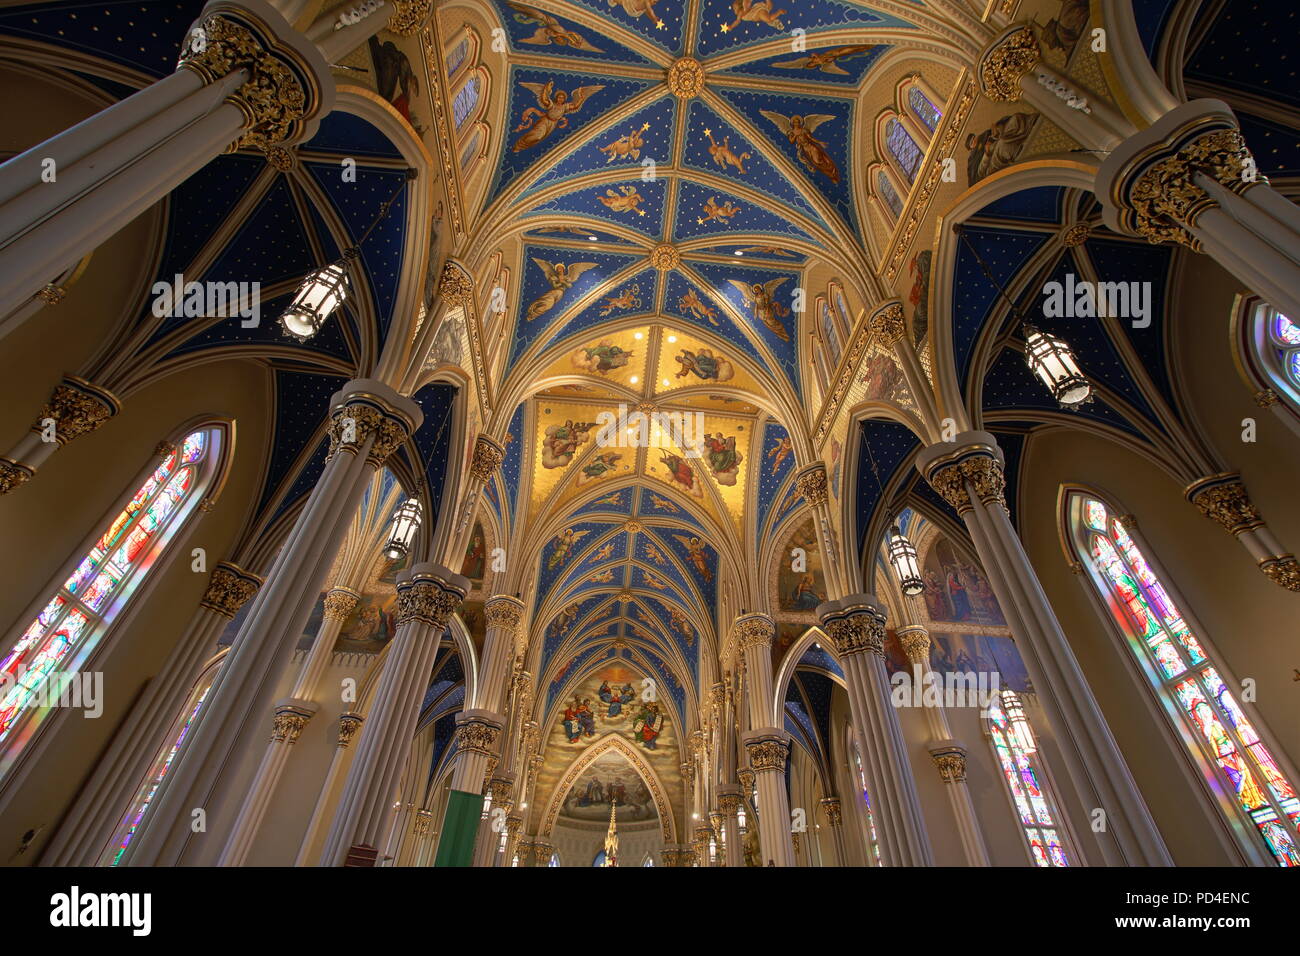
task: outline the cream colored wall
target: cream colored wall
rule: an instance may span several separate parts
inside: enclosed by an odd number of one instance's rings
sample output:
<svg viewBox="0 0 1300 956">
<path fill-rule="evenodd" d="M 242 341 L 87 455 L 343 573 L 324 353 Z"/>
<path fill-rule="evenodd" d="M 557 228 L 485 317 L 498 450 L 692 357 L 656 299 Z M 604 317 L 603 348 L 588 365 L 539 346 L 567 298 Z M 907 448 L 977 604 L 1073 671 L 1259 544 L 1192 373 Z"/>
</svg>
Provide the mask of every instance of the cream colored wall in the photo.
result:
<svg viewBox="0 0 1300 956">
<path fill-rule="evenodd" d="M 191 571 L 191 548 L 205 548 L 208 569 L 230 553 L 258 495 L 268 437 L 268 378 L 265 368 L 245 360 L 209 364 L 163 380 L 129 397 L 121 413 L 101 428 L 59 449 L 28 484 L 0 498 L 0 573 L 8 586 L 0 592 L 0 620 L 5 628 L 25 626 L 28 605 L 59 585 L 60 570 L 88 536 L 103 526 L 120 496 L 129 491 L 159 441 L 193 417 L 211 413 L 236 420 L 235 451 L 224 492 L 210 513 L 199 511 L 167 552 L 176 559 L 156 570 L 157 583 L 125 630 L 110 631 L 106 650 L 94 665 L 104 673 L 104 712 L 101 718 L 64 720 L 54 745 L 43 755 L 40 771 L 24 784 L 0 820 L 0 845 L 15 846 L 28 827 L 47 827 L 22 862 L 33 861 L 146 682 L 155 674 L 193 617 L 208 581 L 208 574 Z M 27 336 L 22 348 L 14 348 L 22 333 L 6 341 L 6 400 L 0 402 L 0 434 L 17 438 L 51 386 L 34 368 L 50 360 L 38 352 L 42 344 L 52 349 L 58 340 L 48 332 L 40 338 Z"/>
</svg>

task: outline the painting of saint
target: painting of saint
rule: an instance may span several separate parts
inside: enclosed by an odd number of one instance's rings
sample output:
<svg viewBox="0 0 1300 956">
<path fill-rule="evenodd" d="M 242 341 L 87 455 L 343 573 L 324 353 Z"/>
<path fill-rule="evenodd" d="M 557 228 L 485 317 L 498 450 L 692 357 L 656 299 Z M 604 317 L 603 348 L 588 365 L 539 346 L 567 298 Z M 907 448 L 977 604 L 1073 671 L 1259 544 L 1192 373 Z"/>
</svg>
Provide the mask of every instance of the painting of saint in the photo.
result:
<svg viewBox="0 0 1300 956">
<path fill-rule="evenodd" d="M 760 110 L 760 114 L 777 126 L 795 148 L 797 158 L 809 172 L 819 172 L 838 185 L 842 174 L 826 148 L 827 144 L 812 135 L 823 123 L 837 119 L 834 115 L 825 114 L 793 115 L 788 117 L 774 111 Z"/>
<path fill-rule="evenodd" d="M 590 461 L 583 466 L 576 483 L 579 487 L 597 480 L 615 471 L 623 456 L 616 452 L 609 451 L 599 453 Z"/>
<path fill-rule="evenodd" d="M 909 264 L 909 273 L 913 279 L 913 284 L 909 294 L 909 302 L 913 308 L 912 322 L 914 345 L 919 346 L 926 336 L 928 328 L 928 296 L 930 284 L 930 275 L 932 256 L 932 250 L 922 250 L 913 257 Z"/>
<path fill-rule="evenodd" d="M 625 367 L 633 355 L 633 351 L 626 349 L 602 339 L 596 346 L 578 348 L 571 356 L 574 367 L 587 372 L 603 374 L 615 369 Z"/>
<path fill-rule="evenodd" d="M 867 401 L 890 401 L 897 400 L 899 393 L 904 387 L 903 375 L 900 368 L 890 356 L 882 351 L 871 355 L 864 364 L 865 370 L 860 380 L 868 385 L 864 397 Z"/>
<path fill-rule="evenodd" d="M 1037 117 L 1034 112 L 1018 112 L 1002 117 L 981 133 L 969 133 L 966 140 L 966 147 L 969 151 L 967 159 L 968 184 L 973 185 L 989 175 L 1014 163 L 1022 150 Z"/>
<path fill-rule="evenodd" d="M 462 565 L 461 574 L 469 579 L 476 585 L 482 585 L 486 563 L 486 545 L 485 538 L 481 523 L 476 522 L 474 526 Z"/>
<path fill-rule="evenodd" d="M 786 611 L 811 611 L 827 600 L 818 542 L 812 523 L 808 521 L 794 531 L 789 539 L 783 553 L 778 572 L 779 608 Z"/>
<path fill-rule="evenodd" d="M 667 472 L 670 482 L 692 496 L 697 497 L 703 497 L 703 489 L 693 469 L 685 459 L 660 449 L 660 463 Z"/>
<path fill-rule="evenodd" d="M 692 375 L 706 381 L 729 381 L 734 375 L 734 368 L 725 356 L 720 354 L 716 356 L 710 349 L 702 348 L 697 352 L 683 347 L 680 355 L 673 357 L 680 367 L 675 377 L 680 378 Z"/>
<path fill-rule="evenodd" d="M 656 742 L 664 727 L 664 717 L 660 710 L 658 702 L 654 701 L 642 702 L 641 709 L 633 724 L 633 738 L 639 742 L 646 750 L 657 750 Z"/>
<path fill-rule="evenodd" d="M 1041 37 L 1043 42 L 1048 48 L 1065 52 L 1070 52 L 1087 27 L 1089 16 L 1089 0 L 1057 0 L 1062 6 L 1057 16 L 1049 20 L 1042 30 Z"/>
<path fill-rule="evenodd" d="M 733 486 L 737 483 L 740 466 L 744 458 L 736 449 L 736 436 L 725 436 L 720 432 L 714 435 L 705 435 L 704 442 L 706 450 L 705 459 L 716 480 L 722 485 Z"/>
<path fill-rule="evenodd" d="M 562 468 L 571 463 L 579 446 L 587 441 L 590 429 L 594 427 L 594 423 L 575 423 L 571 420 L 567 420 L 563 425 L 556 424 L 546 427 L 541 445 L 542 465 L 546 468 Z"/>
<path fill-rule="evenodd" d="M 423 133 L 423 128 L 417 125 L 412 116 L 412 102 L 421 96 L 419 81 L 407 55 L 398 48 L 396 44 L 389 40 L 381 41 L 375 36 L 370 36 L 368 43 L 374 67 L 378 94 L 395 108 L 417 133 Z"/>
<path fill-rule="evenodd" d="M 674 534 L 673 538 L 686 548 L 690 559 L 696 571 L 706 583 L 713 581 L 713 572 L 709 565 L 707 555 L 704 549 L 703 543 L 699 537 Z"/>
<path fill-rule="evenodd" d="M 1005 619 L 986 577 L 981 570 L 961 559 L 946 540 L 938 540 L 927 556 L 923 573 L 924 598 L 928 615 L 932 621 L 954 622 L 977 621 L 981 623 L 1000 626 L 1005 624 Z"/>
</svg>

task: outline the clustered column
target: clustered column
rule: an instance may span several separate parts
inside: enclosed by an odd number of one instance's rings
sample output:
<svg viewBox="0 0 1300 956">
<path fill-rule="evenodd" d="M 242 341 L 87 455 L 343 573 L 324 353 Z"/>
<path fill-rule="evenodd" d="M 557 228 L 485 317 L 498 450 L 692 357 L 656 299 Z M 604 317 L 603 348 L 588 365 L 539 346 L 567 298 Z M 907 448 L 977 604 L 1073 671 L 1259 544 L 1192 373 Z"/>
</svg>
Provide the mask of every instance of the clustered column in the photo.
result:
<svg viewBox="0 0 1300 956">
<path fill-rule="evenodd" d="M 897 715 L 890 701 L 889 684 L 883 660 L 886 614 L 873 595 L 859 594 L 818 606 L 817 614 L 834 645 L 845 676 L 853 722 L 861 735 L 873 810 L 879 831 L 882 863 L 888 866 L 931 866 L 931 851 Z"/>
<path fill-rule="evenodd" d="M 789 750 L 788 734 L 782 729 L 772 726 L 772 707 L 773 685 L 771 649 L 775 628 L 772 618 L 766 614 L 752 613 L 737 618 L 734 626 L 738 645 L 743 655 L 747 677 L 747 693 L 750 730 L 744 739 L 750 767 L 755 774 L 760 842 L 764 861 L 779 866 L 794 866 L 794 854 L 791 836 L 789 803 L 785 780 Z"/>
<path fill-rule="evenodd" d="M 433 563 L 420 563 L 397 575 L 398 629 L 385 660 L 373 704 L 369 712 L 321 860 L 323 865 L 374 866 L 398 781 L 405 760 L 432 664 L 449 618 L 470 588 L 467 579 Z"/>
</svg>

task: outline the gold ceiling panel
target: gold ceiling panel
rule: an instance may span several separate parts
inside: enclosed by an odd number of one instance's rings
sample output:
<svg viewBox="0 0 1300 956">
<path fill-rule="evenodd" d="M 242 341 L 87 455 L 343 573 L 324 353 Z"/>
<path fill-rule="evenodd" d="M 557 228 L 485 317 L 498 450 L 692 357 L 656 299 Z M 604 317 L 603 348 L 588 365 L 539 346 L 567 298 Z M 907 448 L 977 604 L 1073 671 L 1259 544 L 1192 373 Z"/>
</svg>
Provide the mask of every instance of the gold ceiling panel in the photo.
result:
<svg viewBox="0 0 1300 956">
<path fill-rule="evenodd" d="M 664 328 L 658 352 L 659 359 L 654 381 L 654 392 L 658 400 L 670 400 L 673 392 L 681 389 L 702 386 L 723 386 L 762 395 L 764 390 L 736 359 L 735 350 L 728 348 L 716 348 L 695 337 L 672 328 Z"/>
</svg>

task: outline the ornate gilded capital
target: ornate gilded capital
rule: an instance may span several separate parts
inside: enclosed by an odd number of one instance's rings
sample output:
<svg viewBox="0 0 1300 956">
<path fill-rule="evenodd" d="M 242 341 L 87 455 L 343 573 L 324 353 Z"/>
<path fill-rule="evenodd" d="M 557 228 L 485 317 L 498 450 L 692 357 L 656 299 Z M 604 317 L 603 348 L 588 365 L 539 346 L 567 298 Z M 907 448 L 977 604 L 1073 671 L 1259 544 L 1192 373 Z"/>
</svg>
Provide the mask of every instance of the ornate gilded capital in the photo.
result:
<svg viewBox="0 0 1300 956">
<path fill-rule="evenodd" d="M 991 454 L 980 453 L 969 455 L 934 469 L 927 476 L 931 485 L 959 514 L 963 514 L 973 507 L 968 489 L 968 482 L 981 504 L 996 504 L 1005 508 L 1005 478 L 1001 462 Z"/>
<path fill-rule="evenodd" d="M 296 165 L 296 157 L 294 151 L 278 145 L 268 147 L 264 152 L 268 165 L 280 172 L 290 172 Z"/>
<path fill-rule="evenodd" d="M 735 817 L 738 813 L 742 803 L 742 794 L 737 790 L 720 790 L 718 796 L 719 807 L 722 813 L 728 817 Z"/>
<path fill-rule="evenodd" d="M 1256 392 L 1254 397 L 1255 403 L 1261 407 L 1269 407 L 1278 404 L 1280 400 L 1276 392 L 1270 388 L 1266 388 Z"/>
<path fill-rule="evenodd" d="M 1275 583 L 1291 591 L 1300 591 L 1300 565 L 1294 555 L 1290 554 L 1270 556 L 1259 562 L 1260 570 Z"/>
<path fill-rule="evenodd" d="M 693 786 L 695 776 L 696 768 L 694 763 L 688 761 L 680 764 L 679 768 L 688 790 L 690 790 Z"/>
<path fill-rule="evenodd" d="M 784 738 L 772 735 L 764 735 L 746 740 L 745 745 L 751 766 L 755 772 L 778 771 L 784 772 L 789 751 L 789 743 Z"/>
<path fill-rule="evenodd" d="M 842 823 L 842 808 L 840 799 L 837 797 L 825 797 L 820 800 L 820 804 L 826 816 L 831 827 L 839 827 Z"/>
<path fill-rule="evenodd" d="M 292 706 L 282 706 L 276 710 L 273 720 L 273 731 L 270 739 L 272 743 L 283 743 L 291 746 L 296 742 L 301 732 L 312 716 L 311 712 Z"/>
<path fill-rule="evenodd" d="M 248 79 L 225 99 L 243 112 L 246 131 L 231 148 L 258 148 L 266 151 L 277 144 L 297 138 L 305 131 L 305 119 L 320 106 L 321 96 L 312 70 L 295 51 L 277 41 L 268 29 L 254 29 L 251 22 L 238 22 L 227 10 L 208 14 L 193 25 L 177 66 L 194 71 L 210 84 L 237 70 L 247 70 Z"/>
<path fill-rule="evenodd" d="M 506 629 L 512 631 L 517 627 L 521 619 L 524 606 L 523 600 L 510 595 L 496 595 L 488 599 L 484 606 L 484 610 L 487 626 Z"/>
<path fill-rule="evenodd" d="M 1021 95 L 1020 79 L 1032 69 L 1041 59 L 1041 50 L 1030 26 L 1020 26 L 1011 28 L 992 43 L 981 56 L 979 64 L 980 89 L 990 99 L 1002 102 L 1017 101 Z"/>
<path fill-rule="evenodd" d="M 798 491 L 810 505 L 816 508 L 826 504 L 828 492 L 827 477 L 824 462 L 815 462 L 808 466 L 796 476 L 796 486 Z"/>
<path fill-rule="evenodd" d="M 0 456 L 0 494 L 6 494 L 29 480 L 34 473 L 34 469 L 6 457 Z"/>
<path fill-rule="evenodd" d="M 245 571 L 231 562 L 222 561 L 212 569 L 208 585 L 200 602 L 201 606 L 233 620 L 243 604 L 255 595 L 263 582 L 263 578 Z"/>
<path fill-rule="evenodd" d="M 886 616 L 883 609 L 872 603 L 845 599 L 845 601 L 830 602 L 818 608 L 822 618 L 823 627 L 836 649 L 837 655 L 841 657 L 867 652 L 883 656 L 886 631 Z"/>
<path fill-rule="evenodd" d="M 488 781 L 488 789 L 491 795 L 493 807 L 507 807 L 513 803 L 513 793 L 514 781 L 508 778 L 494 777 Z"/>
<path fill-rule="evenodd" d="M 657 270 L 663 272 L 673 271 L 680 266 L 680 254 L 674 246 L 668 243 L 661 243 L 652 249 L 649 256 L 650 265 Z"/>
<path fill-rule="evenodd" d="M 1223 473 L 1198 480 L 1185 489 L 1185 497 L 1199 509 L 1203 515 L 1216 521 L 1234 536 L 1261 527 L 1265 524 L 1251 501 L 1238 473 Z"/>
<path fill-rule="evenodd" d="M 343 587 L 335 587 L 328 592 L 324 599 L 324 616 L 326 620 L 335 621 L 341 626 L 359 603 L 360 596 L 354 589 Z"/>
<path fill-rule="evenodd" d="M 505 451 L 502 445 L 485 435 L 479 435 L 476 439 L 470 469 L 471 476 L 476 480 L 482 483 L 486 483 L 500 466 L 504 459 Z"/>
<path fill-rule="evenodd" d="M 362 725 L 364 718 L 361 714 L 348 712 L 339 716 L 339 729 L 337 739 L 337 745 L 341 748 L 347 748 Z"/>
<path fill-rule="evenodd" d="M 766 614 L 754 613 L 745 615 L 736 619 L 734 627 L 738 645 L 742 651 L 752 647 L 761 648 L 767 648 L 771 646 L 775 630 L 775 625 L 772 618 Z"/>
<path fill-rule="evenodd" d="M 472 279 L 466 271 L 458 265 L 452 262 L 444 263 L 439 279 L 438 290 L 439 297 L 449 305 L 464 307 L 472 301 L 474 288 Z"/>
<path fill-rule="evenodd" d="M 52 283 L 48 283 L 36 292 L 36 296 L 46 305 L 53 306 L 57 305 L 62 301 L 66 294 L 66 289 Z"/>
<path fill-rule="evenodd" d="M 963 474 L 959 465 L 954 463 L 934 470 L 926 477 L 932 487 L 960 516 L 972 509 Z"/>
<path fill-rule="evenodd" d="M 1266 183 L 1243 139 L 1232 110 L 1219 100 L 1201 99 L 1182 104 L 1153 125 L 1121 144 L 1103 163 L 1098 175 L 1097 194 L 1104 202 L 1107 222 L 1113 229 L 1144 237 L 1151 243 L 1177 242 L 1199 251 L 1200 243 L 1192 233 L 1200 216 L 1218 205 L 1218 199 L 1211 193 L 1209 180 L 1231 192 L 1241 194 L 1258 184 Z"/>
<path fill-rule="evenodd" d="M 433 8 L 433 0 L 388 0 L 394 5 L 395 10 L 388 20 L 387 27 L 390 31 L 400 36 L 407 37 L 416 35 L 424 24 L 429 18 Z"/>
<path fill-rule="evenodd" d="M 1067 228 L 1062 234 L 1062 242 L 1065 247 L 1070 248 L 1076 247 L 1081 245 L 1087 241 L 1091 234 L 1091 225 L 1086 223 L 1078 223 Z"/>
<path fill-rule="evenodd" d="M 921 625 L 908 625 L 897 628 L 896 633 L 908 659 L 913 665 L 928 665 L 930 656 L 931 638 L 926 628 Z"/>
<path fill-rule="evenodd" d="M 517 839 L 523 823 L 522 817 L 516 816 L 508 816 L 505 823 L 508 841 L 512 843 Z"/>
<path fill-rule="evenodd" d="M 741 768 L 737 773 L 737 778 L 742 788 L 742 793 L 746 795 L 752 795 L 756 784 L 756 777 L 754 771 L 748 768 Z"/>
<path fill-rule="evenodd" d="M 437 632 L 441 632 L 450 616 L 460 605 L 467 591 L 467 582 L 462 578 L 459 582 L 446 580 L 434 574 L 420 573 L 398 581 L 397 587 L 398 615 L 399 626 L 409 621 L 418 621 L 432 626 Z"/>
<path fill-rule="evenodd" d="M 456 724 L 455 738 L 459 752 L 477 753 L 490 758 L 495 757 L 497 745 L 502 728 L 500 723 L 481 715 L 469 715 L 463 714 Z"/>
<path fill-rule="evenodd" d="M 931 755 L 943 781 L 949 784 L 964 781 L 966 777 L 966 749 L 954 745 L 932 750 Z"/>
<path fill-rule="evenodd" d="M 672 94 L 681 99 L 689 99 L 698 95 L 703 90 L 705 81 L 705 72 L 701 63 L 693 57 L 685 56 L 679 58 L 672 63 L 667 72 L 667 85 Z"/>
<path fill-rule="evenodd" d="M 343 450 L 356 454 L 370 436 L 374 438 L 366 459 L 377 467 L 383 465 L 389 455 L 404 443 L 411 431 L 411 424 L 402 418 L 387 412 L 368 400 L 351 400 L 333 411 L 328 433 L 330 444 L 328 455 L 331 459 L 338 451 Z"/>
<path fill-rule="evenodd" d="M 46 434 L 46 422 L 53 420 L 53 438 L 61 446 L 98 428 L 121 410 L 121 402 L 111 391 L 69 374 L 53 391 L 50 399 L 43 407 L 31 431 L 37 434 Z"/>
<path fill-rule="evenodd" d="M 894 301 L 881 307 L 871 315 L 868 321 L 868 328 L 871 333 L 884 344 L 891 347 L 906 334 L 906 325 L 904 313 L 901 303 Z"/>
</svg>

